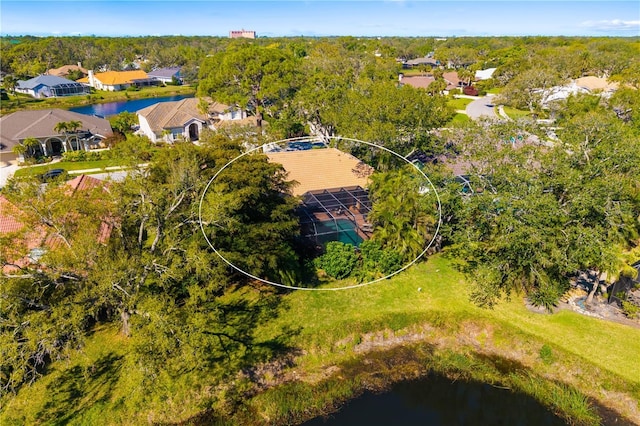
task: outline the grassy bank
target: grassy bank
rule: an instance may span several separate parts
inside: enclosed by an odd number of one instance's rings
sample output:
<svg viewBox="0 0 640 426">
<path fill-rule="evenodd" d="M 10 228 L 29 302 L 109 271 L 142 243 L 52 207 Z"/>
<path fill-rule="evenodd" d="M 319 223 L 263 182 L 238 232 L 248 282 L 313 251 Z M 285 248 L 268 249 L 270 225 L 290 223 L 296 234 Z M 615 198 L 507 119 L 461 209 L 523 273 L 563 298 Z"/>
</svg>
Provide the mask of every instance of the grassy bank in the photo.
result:
<svg viewBox="0 0 640 426">
<path fill-rule="evenodd" d="M 126 364 L 127 342 L 112 328 L 98 330 L 89 341 L 85 350 L 67 361 L 53 363 L 50 374 L 2 404 L 1 424 L 30 424 L 51 422 L 55 415 L 63 415 L 70 424 L 94 424 L 100 414 L 104 424 L 145 424 L 149 422 L 176 422 L 190 420 L 189 424 L 293 424 L 333 410 L 343 402 L 367 389 L 385 389 L 394 381 L 421 376 L 432 370 L 455 380 L 478 380 L 528 394 L 575 424 L 595 425 L 599 423 L 593 403 L 597 402 L 638 421 L 640 394 L 640 330 L 565 311 L 553 315 L 530 312 L 516 296 L 491 310 L 480 309 L 468 301 L 468 285 L 446 258 L 436 256 L 390 280 L 353 290 L 319 292 L 297 291 L 283 295 L 283 308 L 278 318 L 256 331 L 258 338 L 264 342 L 288 329 L 288 344 L 294 348 L 287 362 L 273 363 L 256 369 L 251 381 L 245 378 L 222 384 L 211 381 L 205 372 L 189 372 L 162 384 L 169 387 L 171 399 L 160 398 L 160 390 L 133 388 L 138 369 Z"/>
<path fill-rule="evenodd" d="M 58 98 L 35 99 L 27 95 L 20 94 L 10 95 L 10 100 L 0 103 L 0 114 L 4 115 L 20 110 L 35 110 L 53 108 L 69 109 L 70 108 L 101 103 L 123 101 L 156 97 L 161 97 L 177 95 L 190 95 L 195 94 L 195 88 L 188 86 L 166 86 L 164 87 L 150 87 L 135 91 L 96 91 L 89 95 L 64 97 Z"/>
</svg>

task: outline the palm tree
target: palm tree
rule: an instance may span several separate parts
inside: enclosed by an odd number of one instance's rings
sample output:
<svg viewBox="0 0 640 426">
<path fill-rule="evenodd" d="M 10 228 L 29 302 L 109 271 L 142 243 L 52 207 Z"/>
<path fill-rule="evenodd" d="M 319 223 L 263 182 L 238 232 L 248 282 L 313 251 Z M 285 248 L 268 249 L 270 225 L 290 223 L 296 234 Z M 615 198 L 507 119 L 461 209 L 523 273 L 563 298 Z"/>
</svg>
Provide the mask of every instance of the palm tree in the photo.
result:
<svg viewBox="0 0 640 426">
<path fill-rule="evenodd" d="M 15 92 L 15 88 L 17 87 L 18 80 L 12 75 L 6 75 L 3 79 L 3 86 L 16 97 L 16 99 L 20 104 L 20 99 L 16 96 Z"/>
<path fill-rule="evenodd" d="M 35 138 L 31 137 L 25 139 L 21 144 L 15 145 L 12 151 L 19 155 L 23 155 L 25 158 L 28 157 L 35 156 L 36 152 L 36 148 L 40 146 L 40 141 Z"/>
<path fill-rule="evenodd" d="M 56 124 L 53 130 L 59 133 L 64 134 L 68 131 L 68 123 L 66 122 L 60 122 Z"/>
<path fill-rule="evenodd" d="M 76 140 L 77 146 L 75 147 L 79 150 L 80 149 L 78 136 L 76 134 L 77 130 L 82 127 L 82 122 L 77 120 L 72 120 L 66 123 L 68 132 L 74 134 Z M 73 150 L 73 147 L 70 142 L 71 142 L 69 135 L 67 133 L 67 138 L 66 142 L 71 150 Z"/>
</svg>

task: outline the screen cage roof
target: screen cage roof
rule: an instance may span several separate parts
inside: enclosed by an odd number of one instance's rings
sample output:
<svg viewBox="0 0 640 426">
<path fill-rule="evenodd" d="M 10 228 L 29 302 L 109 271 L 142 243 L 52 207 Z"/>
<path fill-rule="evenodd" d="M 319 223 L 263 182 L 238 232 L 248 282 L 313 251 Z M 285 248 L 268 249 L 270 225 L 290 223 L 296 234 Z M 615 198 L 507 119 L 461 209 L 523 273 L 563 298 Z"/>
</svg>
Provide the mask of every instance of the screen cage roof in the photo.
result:
<svg viewBox="0 0 640 426">
<path fill-rule="evenodd" d="M 318 243 L 330 240 L 338 240 L 352 243 L 356 246 L 359 241 L 368 239 L 373 231 L 373 226 L 367 220 L 371 211 L 372 205 L 368 195 L 368 191 L 359 186 L 344 187 L 309 191 L 302 195 L 302 203 L 297 212 L 300 217 L 302 236 L 313 239 Z"/>
</svg>

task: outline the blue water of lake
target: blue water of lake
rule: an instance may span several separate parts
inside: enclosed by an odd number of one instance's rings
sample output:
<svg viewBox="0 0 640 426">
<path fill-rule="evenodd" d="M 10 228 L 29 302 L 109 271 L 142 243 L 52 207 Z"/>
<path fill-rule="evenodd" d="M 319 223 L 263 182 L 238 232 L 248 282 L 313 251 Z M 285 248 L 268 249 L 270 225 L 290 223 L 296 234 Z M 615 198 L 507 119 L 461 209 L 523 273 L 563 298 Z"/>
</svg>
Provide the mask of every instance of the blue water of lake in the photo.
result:
<svg viewBox="0 0 640 426">
<path fill-rule="evenodd" d="M 124 111 L 134 112 L 159 102 L 178 101 L 186 98 L 193 97 L 193 95 L 174 95 L 175 96 L 139 99 L 126 101 L 113 102 L 89 105 L 68 109 L 71 111 L 89 115 L 95 115 L 101 117 L 106 117 L 118 114 Z"/>
</svg>

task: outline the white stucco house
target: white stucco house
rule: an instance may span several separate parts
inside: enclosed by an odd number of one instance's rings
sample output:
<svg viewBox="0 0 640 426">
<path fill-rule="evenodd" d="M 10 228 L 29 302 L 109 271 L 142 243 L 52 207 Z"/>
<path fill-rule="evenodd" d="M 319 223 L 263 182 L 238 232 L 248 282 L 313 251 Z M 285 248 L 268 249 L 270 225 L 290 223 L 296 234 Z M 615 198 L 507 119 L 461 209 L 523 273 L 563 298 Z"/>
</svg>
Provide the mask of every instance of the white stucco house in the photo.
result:
<svg viewBox="0 0 640 426">
<path fill-rule="evenodd" d="M 78 83 L 86 84 L 97 90 L 114 91 L 126 90 L 130 86 L 142 87 L 143 86 L 150 86 L 159 84 L 158 80 L 154 78 L 150 78 L 144 70 L 118 71 L 111 71 L 95 73 L 89 69 L 87 77 L 77 80 Z"/>
<path fill-rule="evenodd" d="M 140 110 L 137 112 L 140 128 L 139 132 L 148 137 L 153 143 L 162 141 L 171 142 L 182 140 L 189 141 L 197 141 L 203 129 L 208 127 L 209 121 L 207 115 L 200 111 L 197 98 L 187 98 L 179 101 L 165 102 L 160 102 Z"/>
<path fill-rule="evenodd" d="M 174 83 L 182 84 L 182 77 L 180 73 L 182 67 L 168 67 L 166 68 L 156 69 L 147 73 L 149 78 L 153 78 L 165 84 Z"/>
<path fill-rule="evenodd" d="M 199 98 L 187 98 L 179 101 L 160 102 L 145 108 L 137 112 L 140 128 L 138 132 L 146 136 L 153 142 L 195 141 L 199 140 L 202 130 L 208 128 L 213 130 L 236 123 L 242 125 L 247 124 L 247 115 L 245 111 L 207 99 L 208 109 L 204 114 L 201 108 Z"/>
</svg>

